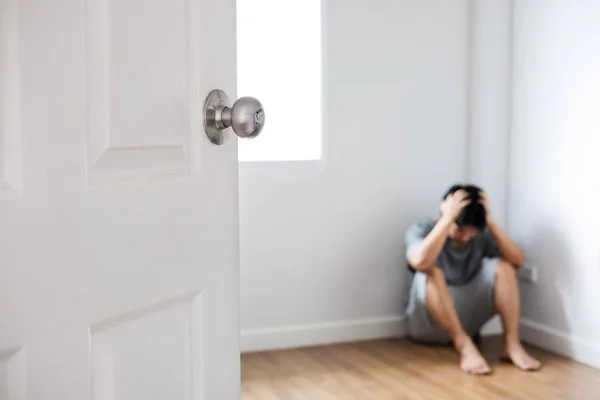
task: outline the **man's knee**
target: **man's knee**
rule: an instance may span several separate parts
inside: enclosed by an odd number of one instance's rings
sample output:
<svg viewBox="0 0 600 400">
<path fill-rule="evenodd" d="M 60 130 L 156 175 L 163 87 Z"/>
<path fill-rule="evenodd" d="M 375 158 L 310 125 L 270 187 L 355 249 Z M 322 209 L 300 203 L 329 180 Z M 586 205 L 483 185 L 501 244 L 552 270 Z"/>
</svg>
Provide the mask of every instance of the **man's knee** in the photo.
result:
<svg viewBox="0 0 600 400">
<path fill-rule="evenodd" d="M 436 266 L 434 266 L 422 272 L 427 275 L 427 284 L 432 283 L 445 282 L 445 277 L 443 273 L 442 269 Z"/>
<path fill-rule="evenodd" d="M 516 274 L 516 270 L 515 266 L 505 260 L 501 259 L 497 262 L 495 273 L 496 277 L 501 276 L 515 276 Z"/>
<path fill-rule="evenodd" d="M 438 301 L 434 299 L 441 299 L 440 293 L 444 293 L 443 286 L 446 285 L 444 273 L 443 273 L 442 269 L 436 266 L 429 269 L 425 272 L 426 276 L 425 293 L 424 299 L 427 306 L 429 307 L 431 305 L 428 303 Z"/>
</svg>

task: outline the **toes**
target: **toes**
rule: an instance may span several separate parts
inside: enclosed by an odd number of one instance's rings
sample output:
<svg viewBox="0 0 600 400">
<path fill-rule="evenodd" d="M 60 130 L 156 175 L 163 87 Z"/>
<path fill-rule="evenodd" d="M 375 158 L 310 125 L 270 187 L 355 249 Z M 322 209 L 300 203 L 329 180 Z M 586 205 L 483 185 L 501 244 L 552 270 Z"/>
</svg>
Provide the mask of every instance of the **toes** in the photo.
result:
<svg viewBox="0 0 600 400">
<path fill-rule="evenodd" d="M 492 369 L 486 364 L 479 364 L 481 365 L 469 366 L 462 366 L 461 369 L 466 372 L 473 375 L 486 375 L 491 373 Z"/>
<path fill-rule="evenodd" d="M 525 365 L 523 369 L 527 371 L 536 371 L 540 370 L 542 366 L 540 362 L 536 360 L 530 360 L 530 362 Z"/>
<path fill-rule="evenodd" d="M 526 359 L 519 362 L 514 362 L 515 365 L 525 371 L 537 371 L 541 369 L 542 365 L 538 360 L 532 358 L 530 359 Z"/>
<path fill-rule="evenodd" d="M 487 375 L 491 373 L 491 369 L 486 367 L 482 367 L 474 369 L 467 371 L 471 374 L 476 375 Z"/>
<path fill-rule="evenodd" d="M 478 374 L 481 375 L 487 375 L 491 373 L 492 371 L 490 367 L 486 366 L 484 367 L 483 367 L 478 370 Z"/>
<path fill-rule="evenodd" d="M 504 361 L 509 361 L 519 368 L 525 371 L 537 371 L 542 368 L 542 364 L 538 360 L 534 358 L 526 352 L 524 348 L 518 347 L 511 351 L 507 349 L 503 352 L 502 356 L 507 357 Z"/>
</svg>

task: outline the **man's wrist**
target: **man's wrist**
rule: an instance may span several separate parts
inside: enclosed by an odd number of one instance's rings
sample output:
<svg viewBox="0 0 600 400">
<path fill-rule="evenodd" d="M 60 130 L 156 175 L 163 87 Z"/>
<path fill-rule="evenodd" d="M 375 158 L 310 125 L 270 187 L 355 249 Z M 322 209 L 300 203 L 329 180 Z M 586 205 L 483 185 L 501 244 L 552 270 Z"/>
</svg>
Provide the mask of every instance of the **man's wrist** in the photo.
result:
<svg viewBox="0 0 600 400">
<path fill-rule="evenodd" d="M 456 219 L 451 216 L 445 215 L 443 214 L 440 219 L 439 222 L 442 226 L 447 227 L 451 226 L 455 221 L 455 220 Z"/>
</svg>

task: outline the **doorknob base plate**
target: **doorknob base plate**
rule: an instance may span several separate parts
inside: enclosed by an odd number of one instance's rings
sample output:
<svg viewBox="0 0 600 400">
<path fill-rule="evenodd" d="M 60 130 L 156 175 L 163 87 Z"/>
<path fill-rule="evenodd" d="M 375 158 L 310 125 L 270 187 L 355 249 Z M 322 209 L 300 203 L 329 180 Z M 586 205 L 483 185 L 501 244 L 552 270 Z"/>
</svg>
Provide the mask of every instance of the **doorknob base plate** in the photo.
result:
<svg viewBox="0 0 600 400">
<path fill-rule="evenodd" d="M 222 124 L 218 125 L 221 120 L 221 114 L 225 107 L 230 107 L 230 102 L 228 97 L 224 91 L 217 89 L 210 92 L 205 101 L 203 109 L 204 122 L 203 123 L 205 132 L 208 138 L 213 144 L 222 145 L 229 138 L 231 128 L 223 128 Z"/>
</svg>

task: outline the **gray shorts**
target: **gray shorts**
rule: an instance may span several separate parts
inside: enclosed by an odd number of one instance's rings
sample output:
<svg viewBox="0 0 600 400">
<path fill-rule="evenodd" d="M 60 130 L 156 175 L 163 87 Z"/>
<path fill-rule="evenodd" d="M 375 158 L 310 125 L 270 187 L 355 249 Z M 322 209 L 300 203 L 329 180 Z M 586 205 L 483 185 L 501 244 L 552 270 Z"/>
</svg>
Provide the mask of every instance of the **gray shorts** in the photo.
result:
<svg viewBox="0 0 600 400">
<path fill-rule="evenodd" d="M 456 286 L 449 286 L 449 290 L 453 299 L 460 321 L 468 335 L 473 337 L 477 335 L 484 324 L 490 320 L 496 313 L 494 297 L 495 277 L 496 267 L 499 259 L 484 259 L 480 272 L 467 284 Z M 429 343 L 451 343 L 450 337 L 433 319 L 426 308 L 426 291 L 427 275 L 422 272 L 416 272 L 411 286 L 406 313 L 409 336 L 416 340 Z"/>
</svg>

